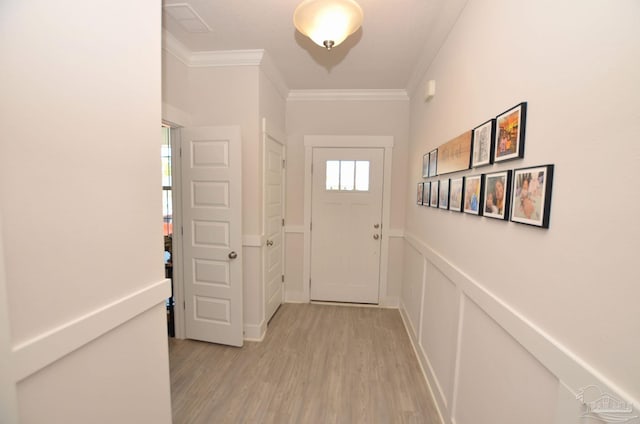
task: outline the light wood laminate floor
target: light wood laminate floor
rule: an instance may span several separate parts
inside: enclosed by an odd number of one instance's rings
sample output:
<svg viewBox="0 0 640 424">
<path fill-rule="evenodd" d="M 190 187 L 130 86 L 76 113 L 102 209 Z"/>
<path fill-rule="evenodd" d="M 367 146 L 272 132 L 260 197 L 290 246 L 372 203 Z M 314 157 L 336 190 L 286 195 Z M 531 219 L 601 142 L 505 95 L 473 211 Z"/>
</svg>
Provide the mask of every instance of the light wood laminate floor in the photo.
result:
<svg viewBox="0 0 640 424">
<path fill-rule="evenodd" d="M 264 342 L 246 342 L 242 349 L 188 340 L 170 339 L 171 390 L 174 424 L 263 423 L 406 423 L 439 424 L 439 419 L 398 311 L 386 309 L 310 304 L 283 304 L 271 321 Z"/>
</svg>

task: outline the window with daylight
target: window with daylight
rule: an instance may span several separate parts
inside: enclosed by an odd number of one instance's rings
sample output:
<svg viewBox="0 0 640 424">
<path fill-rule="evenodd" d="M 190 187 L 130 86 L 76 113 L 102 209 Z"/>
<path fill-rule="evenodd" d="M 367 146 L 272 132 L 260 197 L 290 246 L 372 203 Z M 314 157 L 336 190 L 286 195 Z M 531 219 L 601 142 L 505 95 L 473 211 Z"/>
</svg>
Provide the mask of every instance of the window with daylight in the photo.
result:
<svg viewBox="0 0 640 424">
<path fill-rule="evenodd" d="M 163 212 L 163 232 L 165 236 L 171 236 L 173 231 L 172 208 L 172 183 L 171 160 L 170 128 L 162 126 L 162 133 L 161 159 L 162 165 L 162 184 L 163 194 L 162 198 Z"/>
<path fill-rule="evenodd" d="M 326 190 L 331 191 L 369 191 L 369 173 L 370 161 L 340 160 L 331 160 L 326 162 Z"/>
</svg>

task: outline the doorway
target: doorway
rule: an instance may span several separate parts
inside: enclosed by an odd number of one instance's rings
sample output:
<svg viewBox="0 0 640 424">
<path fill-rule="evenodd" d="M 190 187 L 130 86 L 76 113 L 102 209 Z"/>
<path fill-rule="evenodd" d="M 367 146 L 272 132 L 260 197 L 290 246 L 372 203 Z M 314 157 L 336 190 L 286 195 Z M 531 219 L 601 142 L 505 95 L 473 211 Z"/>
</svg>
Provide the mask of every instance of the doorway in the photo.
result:
<svg viewBox="0 0 640 424">
<path fill-rule="evenodd" d="M 304 137 L 305 153 L 304 228 L 304 253 L 303 280 L 308 283 L 303 286 L 305 299 L 309 301 L 317 300 L 388 305 L 387 282 L 389 242 L 391 171 L 394 140 L 392 136 L 337 136 L 309 135 Z M 366 208 L 357 205 L 367 199 L 371 209 L 358 220 L 351 220 L 351 215 Z M 367 190 L 361 177 L 356 176 L 358 166 L 369 178 Z M 327 295 L 322 287 L 325 277 L 334 293 Z M 341 175 L 345 175 L 347 183 L 346 189 L 340 190 Z M 329 214 L 330 218 L 325 225 L 315 220 Z M 327 173 L 327 166 L 339 172 Z M 330 186 L 335 183 L 338 175 L 337 190 Z M 348 234 L 346 238 L 340 239 L 341 234 Z M 378 189 L 381 193 L 381 205 L 379 200 Z M 335 152 L 347 156 L 334 156 Z M 342 222 L 340 217 L 350 217 Z M 318 285 L 313 280 L 319 278 Z"/>
<path fill-rule="evenodd" d="M 161 155 L 162 175 L 162 197 L 163 219 L 164 255 L 165 278 L 171 279 L 171 297 L 166 300 L 167 320 L 167 332 L 170 337 L 175 337 L 175 309 L 173 271 L 173 177 L 171 127 L 162 123 L 161 129 L 162 133 Z"/>
<path fill-rule="evenodd" d="M 379 296 L 380 264 L 384 150 L 379 148 L 313 148 L 311 240 L 311 300 L 378 304 Z"/>
</svg>

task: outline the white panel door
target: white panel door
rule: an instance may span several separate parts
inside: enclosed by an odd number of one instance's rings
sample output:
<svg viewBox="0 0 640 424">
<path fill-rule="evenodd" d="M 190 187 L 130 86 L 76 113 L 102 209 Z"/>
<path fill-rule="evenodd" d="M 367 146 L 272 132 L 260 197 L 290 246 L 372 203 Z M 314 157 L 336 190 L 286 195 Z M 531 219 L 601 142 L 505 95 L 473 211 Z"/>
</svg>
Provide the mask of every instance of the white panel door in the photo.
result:
<svg viewBox="0 0 640 424">
<path fill-rule="evenodd" d="M 185 304 L 185 329 L 187 338 L 242 347 L 243 341 L 242 257 L 241 153 L 240 127 L 229 127 L 205 127 L 185 128 L 182 132 L 182 186 L 183 252 L 183 273 Z"/>
<path fill-rule="evenodd" d="M 283 296 L 283 216 L 284 210 L 283 197 L 283 146 L 267 135 L 265 140 L 265 229 L 266 243 L 264 256 L 266 313 L 266 320 L 269 321 L 282 302 Z"/>
<path fill-rule="evenodd" d="M 371 148 L 313 148 L 311 235 L 311 300 L 366 303 L 378 304 L 379 299 L 379 287 L 384 149 Z"/>
</svg>

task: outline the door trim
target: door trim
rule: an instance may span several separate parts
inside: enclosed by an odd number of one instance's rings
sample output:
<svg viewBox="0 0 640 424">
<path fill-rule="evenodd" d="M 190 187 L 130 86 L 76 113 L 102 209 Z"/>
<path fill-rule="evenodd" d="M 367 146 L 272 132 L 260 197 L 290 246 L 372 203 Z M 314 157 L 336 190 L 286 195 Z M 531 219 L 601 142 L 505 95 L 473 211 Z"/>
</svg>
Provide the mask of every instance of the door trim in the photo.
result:
<svg viewBox="0 0 640 424">
<path fill-rule="evenodd" d="M 330 135 L 304 135 L 305 150 L 304 191 L 304 236 L 303 281 L 303 302 L 310 302 L 310 294 L 311 234 L 310 228 L 311 220 L 311 212 L 312 176 L 311 169 L 313 148 L 384 148 L 383 180 L 382 235 L 380 258 L 379 306 L 393 306 L 386 303 L 387 296 L 390 216 L 390 207 L 392 156 L 394 137 L 390 136 L 344 135 L 340 136 Z"/>
</svg>

